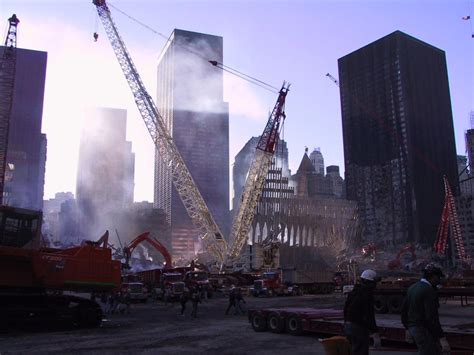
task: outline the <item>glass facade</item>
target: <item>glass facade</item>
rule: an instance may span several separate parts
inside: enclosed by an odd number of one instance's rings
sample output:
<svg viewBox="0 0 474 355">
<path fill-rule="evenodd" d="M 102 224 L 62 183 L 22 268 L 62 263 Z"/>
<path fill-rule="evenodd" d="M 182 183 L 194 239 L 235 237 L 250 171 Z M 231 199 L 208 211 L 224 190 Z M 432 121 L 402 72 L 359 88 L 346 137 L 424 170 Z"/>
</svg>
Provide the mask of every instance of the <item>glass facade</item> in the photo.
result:
<svg viewBox="0 0 474 355">
<path fill-rule="evenodd" d="M 339 72 L 346 178 L 347 198 L 357 201 L 361 219 L 364 225 L 364 236 L 367 240 L 387 242 L 393 244 L 415 241 L 429 244 L 434 241 L 444 201 L 443 175 L 447 176 L 452 186 L 453 192 L 457 190 L 457 168 L 451 107 L 445 53 L 441 50 L 399 31 L 397 31 L 339 59 Z"/>
</svg>

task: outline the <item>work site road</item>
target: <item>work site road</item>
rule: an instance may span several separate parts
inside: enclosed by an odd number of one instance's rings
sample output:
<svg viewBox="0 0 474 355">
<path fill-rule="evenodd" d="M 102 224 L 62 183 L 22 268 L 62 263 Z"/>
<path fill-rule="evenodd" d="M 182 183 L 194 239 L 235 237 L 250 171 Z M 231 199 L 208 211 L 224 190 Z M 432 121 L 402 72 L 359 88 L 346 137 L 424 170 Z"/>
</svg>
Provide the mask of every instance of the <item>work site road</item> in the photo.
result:
<svg viewBox="0 0 474 355">
<path fill-rule="evenodd" d="M 145 304 L 132 304 L 131 314 L 120 314 L 106 315 L 101 328 L 74 330 L 39 331 L 11 331 L 5 334 L 0 334 L 0 355 L 9 354 L 173 354 L 194 354 L 198 353 L 215 354 L 325 354 L 316 334 L 293 336 L 287 334 L 257 333 L 251 328 L 246 315 L 224 315 L 228 300 L 220 296 L 199 303 L 198 315 L 196 319 L 190 317 L 191 305 L 188 301 L 185 316 L 180 316 L 180 303 L 165 305 L 161 302 L 151 301 Z M 246 298 L 246 308 L 272 307 L 289 307 L 342 308 L 345 298 L 339 294 L 328 295 L 292 297 L 256 298 L 250 297 Z M 464 307 L 449 305 L 451 314 L 453 306 L 466 319 L 474 319 L 474 307 Z M 371 354 L 407 354 L 415 352 L 402 352 L 389 349 L 382 349 L 378 351 L 371 351 Z M 395 323 L 399 316 L 385 315 L 379 317 L 391 317 Z"/>
</svg>

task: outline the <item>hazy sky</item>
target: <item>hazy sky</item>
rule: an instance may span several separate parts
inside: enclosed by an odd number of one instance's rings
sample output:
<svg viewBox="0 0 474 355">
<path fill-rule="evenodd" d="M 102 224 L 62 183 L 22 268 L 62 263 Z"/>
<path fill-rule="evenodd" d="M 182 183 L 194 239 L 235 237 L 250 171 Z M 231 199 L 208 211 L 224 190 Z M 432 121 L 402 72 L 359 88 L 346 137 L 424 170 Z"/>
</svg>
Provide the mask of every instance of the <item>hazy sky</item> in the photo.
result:
<svg viewBox="0 0 474 355">
<path fill-rule="evenodd" d="M 287 117 L 283 138 L 287 141 L 290 154 L 290 168 L 295 173 L 307 145 L 310 150 L 320 146 L 326 165 L 339 165 L 343 174 L 344 166 L 339 90 L 325 75 L 327 71 L 337 77 L 337 59 L 396 30 L 400 30 L 446 51 L 458 155 L 465 152 L 464 131 L 470 127 L 469 112 L 474 109 L 474 40 L 471 36 L 473 23 L 460 18 L 473 13 L 474 1 L 463 0 L 333 1 L 278 1 L 274 0 L 246 1 L 115 0 L 110 3 L 167 36 L 176 28 L 224 36 L 224 64 L 278 87 L 286 80 L 292 83 L 286 106 Z M 133 150 L 136 154 L 135 201 L 153 200 L 153 164 L 154 149 L 125 80 L 101 25 L 91 0 L 0 0 L 0 16 L 5 25 L 13 12 L 20 18 L 18 47 L 49 52 L 43 118 L 43 131 L 49 137 L 45 189 L 45 199 L 53 197 L 56 191 L 75 191 L 79 142 L 85 108 L 96 106 L 124 108 L 128 110 L 128 140 L 133 141 Z M 250 137 L 261 134 L 269 113 L 278 96 L 236 78 L 224 75 L 225 98 L 230 107 L 230 162 Z M 112 9 L 112 14 L 149 92 L 154 98 L 156 90 L 156 62 L 165 40 Z M 98 28 L 99 41 L 94 43 L 92 36 Z"/>
</svg>

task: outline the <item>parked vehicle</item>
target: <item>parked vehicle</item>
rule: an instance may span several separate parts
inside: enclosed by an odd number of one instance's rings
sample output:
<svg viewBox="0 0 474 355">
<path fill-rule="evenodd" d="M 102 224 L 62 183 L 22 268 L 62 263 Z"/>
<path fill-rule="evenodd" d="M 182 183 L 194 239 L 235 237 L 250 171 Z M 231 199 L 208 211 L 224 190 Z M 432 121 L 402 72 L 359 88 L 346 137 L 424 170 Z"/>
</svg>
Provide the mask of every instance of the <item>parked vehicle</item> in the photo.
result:
<svg viewBox="0 0 474 355">
<path fill-rule="evenodd" d="M 195 271 L 190 271 L 186 272 L 184 280 L 186 287 L 190 289 L 196 288 L 200 288 L 210 299 L 213 295 L 213 289 L 209 281 L 209 276 L 208 272 L 200 270 Z"/>
<path fill-rule="evenodd" d="M 316 294 L 317 293 L 330 293 L 334 291 L 335 285 L 332 272 L 324 270 L 308 271 L 297 270 L 293 268 L 291 269 L 282 269 L 266 272 L 262 274 L 262 278 L 255 281 L 251 291 L 254 296 L 267 295 L 267 296 L 282 295 L 300 295 L 306 293 Z"/>
<path fill-rule="evenodd" d="M 148 299 L 148 288 L 141 282 L 130 282 L 126 283 L 123 283 L 121 288 L 123 292 L 127 292 L 126 291 L 130 292 L 130 300 L 133 302 L 139 302 L 146 303 Z"/>
</svg>

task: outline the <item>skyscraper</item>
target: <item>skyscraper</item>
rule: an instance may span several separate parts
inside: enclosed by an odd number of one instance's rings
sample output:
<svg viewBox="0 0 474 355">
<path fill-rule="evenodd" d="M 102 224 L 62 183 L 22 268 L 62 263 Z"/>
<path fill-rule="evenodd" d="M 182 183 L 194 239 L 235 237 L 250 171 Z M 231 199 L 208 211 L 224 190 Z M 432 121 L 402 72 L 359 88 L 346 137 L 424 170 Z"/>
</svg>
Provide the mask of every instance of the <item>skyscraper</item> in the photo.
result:
<svg viewBox="0 0 474 355">
<path fill-rule="evenodd" d="M 22 49 L 18 48 L 16 54 L 16 71 L 9 128 L 9 136 L 7 152 L 7 169 L 4 193 L 4 203 L 12 206 L 39 210 L 42 209 L 46 153 L 46 135 L 41 133 L 44 93 L 47 59 L 47 52 Z M 5 47 L 0 47 L 0 57 L 3 52 Z"/>
<path fill-rule="evenodd" d="M 345 162 L 347 198 L 358 201 L 359 214 L 364 227 L 365 238 L 374 241 L 379 240 L 395 244 L 411 241 L 432 244 L 435 238 L 444 201 L 443 175 L 447 175 L 453 191 L 457 191 L 457 167 L 451 106 L 445 52 L 437 48 L 399 31 L 396 31 L 339 59 L 339 71 Z"/>
<path fill-rule="evenodd" d="M 160 56 L 157 71 L 157 108 L 163 117 L 176 145 L 214 218 L 226 237 L 229 233 L 229 123 L 228 104 L 223 101 L 223 75 L 222 70 L 211 65 L 208 59 L 223 63 L 223 37 L 175 29 Z M 198 247 L 198 234 L 184 208 L 179 196 L 172 183 L 170 173 L 156 151 L 155 158 L 155 172 L 154 199 L 155 207 L 163 209 L 170 220 L 173 255 L 187 257 L 193 256 Z"/>
<path fill-rule="evenodd" d="M 315 148 L 311 153 L 309 157 L 315 169 L 316 173 L 324 176 L 325 172 L 324 162 L 324 158 L 320 150 L 320 148 Z"/>
<path fill-rule="evenodd" d="M 80 145 L 76 191 L 78 209 L 81 215 L 80 227 L 84 229 L 80 231 L 83 237 L 92 238 L 100 236 L 108 224 L 112 224 L 109 216 L 115 215 L 118 210 L 128 207 L 133 203 L 134 175 L 134 154 L 131 149 L 131 143 L 126 141 L 126 110 L 110 108 L 98 108 L 86 110 L 86 117 Z"/>
</svg>

